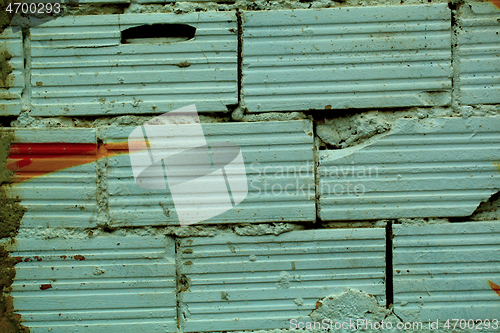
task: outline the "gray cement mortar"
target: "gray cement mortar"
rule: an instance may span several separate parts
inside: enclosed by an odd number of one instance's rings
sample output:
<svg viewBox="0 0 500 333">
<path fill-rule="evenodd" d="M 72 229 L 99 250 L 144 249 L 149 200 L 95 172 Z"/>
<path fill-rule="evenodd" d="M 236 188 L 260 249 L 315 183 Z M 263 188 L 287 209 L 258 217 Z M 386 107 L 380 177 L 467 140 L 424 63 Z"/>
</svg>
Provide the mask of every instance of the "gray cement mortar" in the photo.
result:
<svg viewBox="0 0 500 333">
<path fill-rule="evenodd" d="M 314 0 L 310 1 L 290 0 L 273 1 L 261 0 L 254 1 L 244 0 L 228 1 L 212 2 L 208 1 L 198 2 L 193 1 L 189 2 L 185 1 L 160 3 L 153 3 L 154 1 L 147 3 L 140 3 L 133 1 L 128 4 L 110 4 L 106 5 L 98 4 L 90 4 L 80 3 L 78 7 L 68 7 L 66 15 L 85 15 L 108 14 L 149 13 L 174 13 L 178 14 L 203 11 L 229 11 L 238 9 L 241 10 L 275 10 L 298 9 L 315 9 L 340 7 L 363 6 L 396 5 L 439 3 L 448 3 L 448 1 L 440 0 L 376 0 L 372 1 L 364 0 Z"/>
<path fill-rule="evenodd" d="M 20 228 L 18 238 L 27 238 L 48 239 L 55 238 L 72 239 L 70 238 L 81 239 L 103 235 L 126 236 L 173 236 L 181 238 L 188 237 L 211 237 L 223 234 L 231 234 L 243 236 L 279 235 L 283 233 L 294 231 L 304 230 L 305 226 L 298 223 L 278 223 L 233 224 L 209 225 L 173 226 L 159 227 L 143 227 L 133 228 L 115 227 L 104 224 L 100 227 L 80 229 L 74 228 L 47 228 L 43 227 L 37 228 Z M 111 231 L 104 231 L 104 227 L 110 230 Z"/>
<path fill-rule="evenodd" d="M 456 111 L 452 108 L 435 107 L 429 108 L 413 108 L 397 110 L 368 110 L 344 111 L 335 116 L 320 114 L 320 117 L 316 117 L 316 133 L 328 149 L 340 149 L 350 147 L 365 142 L 366 140 L 389 131 L 397 120 L 403 118 L 415 118 L 419 119 L 445 117 L 468 117 L 475 116 L 480 117 L 495 116 L 500 114 L 500 106 L 494 105 L 480 105 L 478 106 L 464 106 Z"/>
</svg>

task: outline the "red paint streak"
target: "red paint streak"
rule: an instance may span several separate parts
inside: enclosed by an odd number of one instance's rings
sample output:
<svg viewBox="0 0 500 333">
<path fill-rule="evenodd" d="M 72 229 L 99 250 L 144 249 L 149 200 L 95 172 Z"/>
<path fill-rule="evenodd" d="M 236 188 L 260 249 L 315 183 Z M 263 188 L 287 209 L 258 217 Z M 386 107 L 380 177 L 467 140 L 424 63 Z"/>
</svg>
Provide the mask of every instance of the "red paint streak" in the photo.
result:
<svg viewBox="0 0 500 333">
<path fill-rule="evenodd" d="M 52 285 L 50 284 L 41 284 L 40 289 L 41 290 L 46 290 L 52 288 Z"/>
<path fill-rule="evenodd" d="M 494 291 L 500 296 L 500 286 L 494 283 L 489 280 L 488 279 L 488 283 L 491 289 Z"/>
<path fill-rule="evenodd" d="M 69 168 L 94 162 L 102 158 L 125 154 L 129 154 L 129 146 L 128 142 L 118 142 L 99 145 L 91 143 L 21 143 L 11 144 L 10 153 L 7 160 L 7 169 L 15 171 L 12 182 L 22 182 L 33 178 L 38 177 Z M 147 149 L 143 142 L 132 142 L 130 146 L 130 151 L 134 152 L 140 150 Z"/>
<path fill-rule="evenodd" d="M 74 258 L 76 260 L 81 260 L 79 261 L 85 260 L 85 257 L 81 255 L 75 255 Z"/>
<path fill-rule="evenodd" d="M 500 0 L 490 0 L 491 3 L 499 9 L 500 9 Z"/>
<path fill-rule="evenodd" d="M 96 148 L 96 144 L 76 143 L 19 143 L 15 144 L 12 144 L 10 150 L 10 154 L 15 155 L 73 155 L 92 154 Z"/>
</svg>

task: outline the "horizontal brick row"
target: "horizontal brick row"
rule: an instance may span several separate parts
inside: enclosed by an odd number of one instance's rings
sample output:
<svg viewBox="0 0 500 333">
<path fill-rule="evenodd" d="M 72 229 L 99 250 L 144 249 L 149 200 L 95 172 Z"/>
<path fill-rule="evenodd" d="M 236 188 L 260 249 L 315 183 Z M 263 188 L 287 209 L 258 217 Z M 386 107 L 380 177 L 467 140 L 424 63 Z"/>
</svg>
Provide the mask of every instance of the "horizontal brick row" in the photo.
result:
<svg viewBox="0 0 500 333">
<path fill-rule="evenodd" d="M 141 226 L 180 225 L 174 201 L 176 197 L 172 195 L 169 188 L 155 189 L 140 187 L 134 177 L 134 170 L 131 165 L 131 154 L 137 154 L 129 144 L 128 137 L 136 127 L 109 127 L 97 129 L 17 129 L 13 131 L 14 141 L 11 145 L 7 168 L 14 171 L 13 183 L 5 186 L 9 196 L 20 199 L 20 204 L 27 209 L 20 226 L 30 228 L 38 226 L 88 228 L 104 223 L 113 226 Z M 314 221 L 316 217 L 313 151 L 313 137 L 312 122 L 304 121 L 206 124 L 201 125 L 209 146 L 219 142 L 235 144 L 241 149 L 243 169 L 233 176 L 242 179 L 247 190 L 242 201 L 228 210 L 210 219 L 202 219 L 203 223 L 280 222 Z M 200 195 L 213 199 L 210 208 L 219 203 L 218 198 L 228 194 L 225 182 L 222 189 L 207 188 L 201 177 L 197 184 L 202 187 Z M 181 168 L 197 170 L 198 158 L 184 163 Z M 163 173 L 153 181 L 166 182 Z M 189 186 L 182 195 L 194 195 Z M 206 205 L 194 205 L 193 209 L 205 209 Z M 149 143 L 154 144 L 154 138 L 150 138 Z"/>
<path fill-rule="evenodd" d="M 188 237 L 176 241 L 170 236 L 123 236 L 104 234 L 75 239 L 53 238 L 49 239 L 19 238 L 13 243 L 3 243 L 17 261 L 14 284 L 8 294 L 13 297 L 15 311 L 33 332 L 64 332 L 76 328 L 81 332 L 134 332 L 141 329 L 150 332 L 197 332 L 291 328 L 291 321 L 308 322 L 317 317 L 314 313 L 328 299 L 333 300 L 350 288 L 351 296 L 361 291 L 372 296 L 380 308 L 386 304 L 386 281 L 392 277 L 386 274 L 386 237 L 384 228 L 358 228 L 354 229 L 326 229 L 295 231 L 276 236 L 241 236 L 222 234 L 212 237 Z M 422 322 L 426 326 L 439 320 L 441 328 L 449 319 L 474 319 L 476 325 L 481 321 L 493 328 L 500 304 L 499 235 L 499 221 L 425 225 L 393 225 L 393 260 L 394 312 L 398 317 L 383 318 L 395 325 L 400 321 Z M 333 307 L 322 310 L 337 320 L 348 320 L 354 309 L 346 310 L 344 303 L 334 303 Z"/>
<path fill-rule="evenodd" d="M 59 18 L 32 28 L 25 47 L 30 47 L 31 82 L 23 82 L 23 44 L 20 32 L 14 33 L 9 28 L 0 35 L 0 44 L 13 71 L 6 79 L 0 97 L 4 100 L 0 115 L 18 115 L 21 111 L 20 95 L 25 84 L 30 84 L 31 94 L 25 102 L 35 116 L 145 114 L 158 114 L 195 102 L 201 112 L 232 110 L 238 103 L 250 112 L 422 106 L 450 106 L 452 93 L 452 13 L 446 4 L 437 4 L 268 11 L 241 11 L 242 54 L 238 55 L 238 25 L 235 11 L 221 12 L 101 15 L 78 16 Z M 453 62 L 459 72 L 460 103 L 466 105 L 499 103 L 498 77 L 500 69 L 496 55 L 500 38 L 497 20 L 499 9 L 491 3 L 461 5 L 457 19 L 462 28 L 456 49 L 461 61 Z M 131 29 L 155 23 L 158 30 L 166 31 L 166 36 L 160 36 L 148 30 L 134 30 L 134 38 L 129 38 Z M 241 96 L 238 100 L 238 56 L 241 56 Z"/>
<path fill-rule="evenodd" d="M 315 222 L 318 216 L 321 221 L 342 221 L 413 217 L 470 216 L 481 202 L 486 201 L 500 189 L 499 159 L 500 117 L 466 118 L 399 119 L 389 132 L 373 138 L 358 146 L 339 150 L 320 150 L 315 153 L 312 125 L 309 120 L 273 122 L 201 124 L 206 141 L 211 150 L 219 142 L 236 145 L 241 152 L 241 168 L 221 176 L 221 187 L 214 187 L 200 171 L 198 154 L 190 160 L 180 160 L 180 176 L 193 181 L 180 192 L 171 192 L 173 175 L 167 176 L 168 168 L 160 165 L 160 174 L 151 176 L 151 181 L 163 183 L 163 187 L 143 187 L 131 162 L 137 153 L 128 138 L 133 131 L 142 127 L 109 127 L 97 129 L 18 129 L 13 132 L 15 139 L 11 147 L 7 168 L 14 171 L 13 183 L 5 186 L 9 196 L 21 199 L 20 204 L 27 209 L 20 226 L 29 228 L 39 226 L 88 228 L 104 223 L 113 226 L 146 226 L 179 225 L 182 220 L 178 214 L 182 207 L 177 200 L 182 197 L 199 198 L 187 208 L 193 214 L 219 208 L 227 195 L 234 196 L 229 207 L 192 223 L 291 222 Z M 156 155 L 169 150 L 169 130 L 164 130 L 166 137 L 149 137 L 150 154 Z M 166 140 L 162 147 L 153 148 L 157 138 Z M 227 188 L 234 180 L 243 186 L 239 189 Z M 145 167 L 152 163 L 146 153 Z M 170 157 L 174 162 L 180 155 Z M 319 158 L 316 166 L 315 155 Z"/>
<path fill-rule="evenodd" d="M 393 245 L 394 306 L 396 314 L 404 321 L 414 321 L 433 322 L 440 321 L 441 327 L 448 321 L 453 326 L 471 329 L 482 329 L 486 327 L 497 329 L 500 304 L 500 270 L 498 264 L 500 257 L 500 225 L 498 221 L 419 226 L 411 225 L 395 225 L 393 230 L 394 236 Z M 468 323 L 468 328 L 463 324 Z"/>
</svg>

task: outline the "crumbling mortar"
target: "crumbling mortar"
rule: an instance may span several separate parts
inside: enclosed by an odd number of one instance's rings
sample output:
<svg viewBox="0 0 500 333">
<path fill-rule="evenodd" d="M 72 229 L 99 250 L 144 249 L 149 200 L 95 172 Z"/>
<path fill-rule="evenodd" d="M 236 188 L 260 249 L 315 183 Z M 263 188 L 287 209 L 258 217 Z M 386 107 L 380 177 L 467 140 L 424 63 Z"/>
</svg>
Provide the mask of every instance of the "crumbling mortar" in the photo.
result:
<svg viewBox="0 0 500 333">
<path fill-rule="evenodd" d="M 417 225 L 423 225 L 442 224 L 446 224 L 451 222 L 451 219 L 443 217 L 444 218 L 401 218 L 396 220 L 393 224 L 405 224 L 410 225 L 408 224 Z"/>
<path fill-rule="evenodd" d="M 13 71 L 13 69 L 9 62 L 12 58 L 12 56 L 8 51 L 6 46 L 7 45 L 2 43 L 1 45 L 0 43 L 0 89 L 4 89 L 8 90 L 9 88 L 9 77 L 10 75 Z"/>
<path fill-rule="evenodd" d="M 175 258 L 176 284 L 176 306 L 177 314 L 176 318 L 177 322 L 177 326 L 180 333 L 184 331 L 184 321 L 180 319 L 183 318 L 183 313 L 182 304 L 184 304 L 183 299 L 183 294 L 182 292 L 186 290 L 183 281 L 181 281 L 182 269 L 182 262 L 181 264 L 182 259 L 180 251 L 180 239 L 175 239 Z"/>
<path fill-rule="evenodd" d="M 306 230 L 340 229 L 351 228 L 385 228 L 387 224 L 387 220 L 380 220 L 366 221 L 361 220 L 357 221 L 313 222 L 289 222 L 255 223 L 219 224 L 202 224 L 185 226 L 114 226 L 111 224 L 105 224 L 90 228 L 71 228 L 49 227 L 27 228 L 20 228 L 16 238 L 45 239 L 52 239 L 56 238 L 65 239 L 85 239 L 93 237 L 111 236 L 170 236 L 176 239 L 194 237 L 213 237 L 217 235 L 257 236 L 272 235 L 278 236 L 285 233 Z"/>
<path fill-rule="evenodd" d="M 451 52 L 452 80 L 452 101 L 451 106 L 455 112 L 460 112 L 460 68 L 461 62 L 459 54 L 459 39 L 462 32 L 462 26 L 460 18 L 458 14 L 459 8 L 464 2 L 461 0 L 453 0 L 448 4 L 451 11 Z M 466 116 L 465 114 L 462 115 Z"/>
<path fill-rule="evenodd" d="M 272 10 L 301 9 L 313 9 L 362 6 L 399 5 L 439 3 L 446 3 L 449 1 L 443 0 L 379 0 L 372 1 L 364 0 L 317 0 L 313 1 L 295 0 L 280 0 L 276 1 L 260 0 L 255 1 L 247 0 L 227 2 L 208 1 L 206 2 L 189 2 L 183 1 L 163 3 L 151 3 L 103 4 L 78 4 L 74 6 L 67 6 L 65 9 L 65 15 L 85 15 L 108 14 L 150 13 L 173 13 L 180 14 L 192 12 L 209 11 L 229 11 L 242 10 L 249 11 Z"/>
<path fill-rule="evenodd" d="M 276 1 L 262 0 L 253 1 L 247 0 L 243 0 L 232 3 L 220 3 L 215 1 L 207 2 L 184 2 L 182 1 L 163 4 L 158 3 L 140 4 L 133 3 L 129 8 L 125 9 L 125 13 L 149 13 L 162 12 L 166 13 L 171 12 L 178 14 L 191 12 L 210 11 L 227 11 L 240 10 L 249 11 L 272 10 L 303 9 L 315 9 L 340 7 L 363 6 L 396 5 L 421 4 L 429 4 L 429 0 L 377 0 L 373 1 L 363 0 L 317 0 L 313 1 L 295 0 L 280 0 Z M 95 11 L 91 6 L 87 6 L 79 10 L 79 15 L 84 15 Z M 435 0 L 430 3 L 448 3 L 444 0 Z"/>
<path fill-rule="evenodd" d="M 243 65 L 243 25 L 241 13 L 239 9 L 236 9 L 237 24 L 238 34 L 237 33 L 238 39 L 238 47 L 237 62 L 238 60 L 237 67 L 237 74 L 238 80 L 237 84 L 238 94 L 238 106 L 242 105 L 242 86 L 243 68 L 242 63 Z"/>
<path fill-rule="evenodd" d="M 315 191 L 315 195 L 316 219 L 317 223 L 321 221 L 320 214 L 321 209 L 320 196 L 320 181 L 319 168 L 320 158 L 319 154 L 321 142 L 321 139 L 317 135 L 317 124 L 313 121 L 313 133 L 314 137 L 313 156 L 313 168 L 314 168 L 313 172 L 314 176 Z"/>
<path fill-rule="evenodd" d="M 97 159 L 95 166 L 97 178 L 96 181 L 96 190 L 97 212 L 97 225 L 102 226 L 108 226 L 111 221 L 109 210 L 109 197 L 108 188 L 107 165 L 108 161 L 107 154 L 101 150 L 106 149 L 103 143 L 105 134 L 99 129 L 96 131 L 97 147 L 98 154 L 102 155 L 101 158 Z"/>
<path fill-rule="evenodd" d="M 131 4 L 129 3 L 112 3 L 90 4 L 85 4 L 79 3 L 72 5 L 68 5 L 64 7 L 65 12 L 63 13 L 66 15 L 72 15 L 76 16 L 83 15 L 95 15 L 118 14 L 124 14 Z"/>
<path fill-rule="evenodd" d="M 414 107 L 410 108 L 399 108 L 375 110 L 367 110 L 363 109 L 351 110 L 338 110 L 332 114 L 327 114 L 323 112 L 316 112 L 312 114 L 316 123 L 316 134 L 322 141 L 319 149 L 342 149 L 361 144 L 378 136 L 389 132 L 397 120 L 402 118 L 415 119 L 450 117 L 463 117 L 463 113 L 451 107 Z M 500 115 L 500 105 L 482 105 L 471 107 L 462 107 L 461 110 L 467 110 L 467 115 L 476 117 L 495 116 Z"/>
<path fill-rule="evenodd" d="M 23 76 L 25 83 L 21 95 L 21 112 L 20 117 L 31 118 L 30 114 L 31 106 L 32 89 L 30 84 L 31 80 L 32 59 L 31 54 L 31 36 L 29 28 L 23 28 L 22 33 L 22 44 L 24 56 Z"/>
<path fill-rule="evenodd" d="M 259 113 L 251 114 L 247 113 L 245 109 L 241 107 L 237 107 L 231 115 L 232 121 L 245 122 L 249 122 L 272 121 L 285 121 L 306 119 L 310 119 L 311 116 L 306 114 L 302 112 L 271 112 Z"/>
<path fill-rule="evenodd" d="M 372 114 L 379 114 L 383 118 L 390 118 L 386 121 L 391 123 L 400 118 L 415 118 L 462 117 L 466 111 L 467 116 L 483 117 L 500 115 L 500 105 L 479 105 L 460 107 L 459 111 L 452 108 L 438 107 L 430 107 L 390 108 L 377 110 L 367 109 L 328 110 L 328 112 L 317 111 L 313 112 L 304 111 L 290 112 L 279 112 L 247 113 L 239 106 L 231 113 L 222 113 L 216 112 L 199 114 L 201 123 L 253 122 L 274 121 L 286 121 L 308 119 L 314 122 L 318 125 L 323 126 L 326 120 L 330 123 L 343 118 L 360 116 L 367 117 Z M 155 117 L 151 115 L 123 115 L 111 117 L 91 117 L 87 116 L 73 117 L 64 116 L 56 117 L 45 117 L 31 116 L 29 112 L 24 112 L 10 123 L 10 127 L 29 128 L 69 128 L 73 127 L 80 128 L 93 128 L 121 126 L 139 126 Z M 352 145 L 353 139 L 347 141 L 345 147 Z M 323 142 L 332 146 L 319 135 Z M 343 126 L 335 126 L 336 129 Z"/>
<path fill-rule="evenodd" d="M 2 129 L 0 132 L 0 331 L 3 333 L 8 333 L 29 332 L 29 329 L 22 325 L 21 317 L 14 312 L 13 300 L 10 295 L 11 287 L 16 274 L 15 266 L 18 262 L 15 258 L 11 257 L 5 246 L 14 244 L 17 235 L 20 227 L 21 221 L 26 209 L 20 205 L 20 199 L 9 196 L 8 191 L 13 171 L 7 169 L 6 164 L 12 141 L 14 141 L 14 137 L 11 130 Z"/>
</svg>

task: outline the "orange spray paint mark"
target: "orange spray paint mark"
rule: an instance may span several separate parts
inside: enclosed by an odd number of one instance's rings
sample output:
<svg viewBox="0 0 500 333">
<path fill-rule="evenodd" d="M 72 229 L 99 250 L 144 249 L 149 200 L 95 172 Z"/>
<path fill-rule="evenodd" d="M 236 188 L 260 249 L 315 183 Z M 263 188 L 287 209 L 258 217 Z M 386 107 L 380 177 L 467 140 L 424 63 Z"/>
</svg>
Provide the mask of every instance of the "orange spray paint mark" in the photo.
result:
<svg viewBox="0 0 500 333">
<path fill-rule="evenodd" d="M 490 0 L 491 3 L 499 9 L 500 9 L 500 0 Z"/>
<path fill-rule="evenodd" d="M 20 143 L 11 145 L 10 153 L 7 162 L 7 169 L 15 171 L 12 182 L 21 182 L 62 170 L 80 165 L 91 163 L 105 157 L 110 157 L 120 155 L 129 154 L 129 146 L 128 142 L 118 142 L 116 143 L 109 143 L 98 146 L 97 144 L 81 143 Z M 138 151 L 143 149 L 144 142 L 132 142 L 130 152 Z"/>
<path fill-rule="evenodd" d="M 488 283 L 491 289 L 494 291 L 500 296 L 500 286 L 494 283 L 489 280 L 488 279 Z"/>
</svg>

